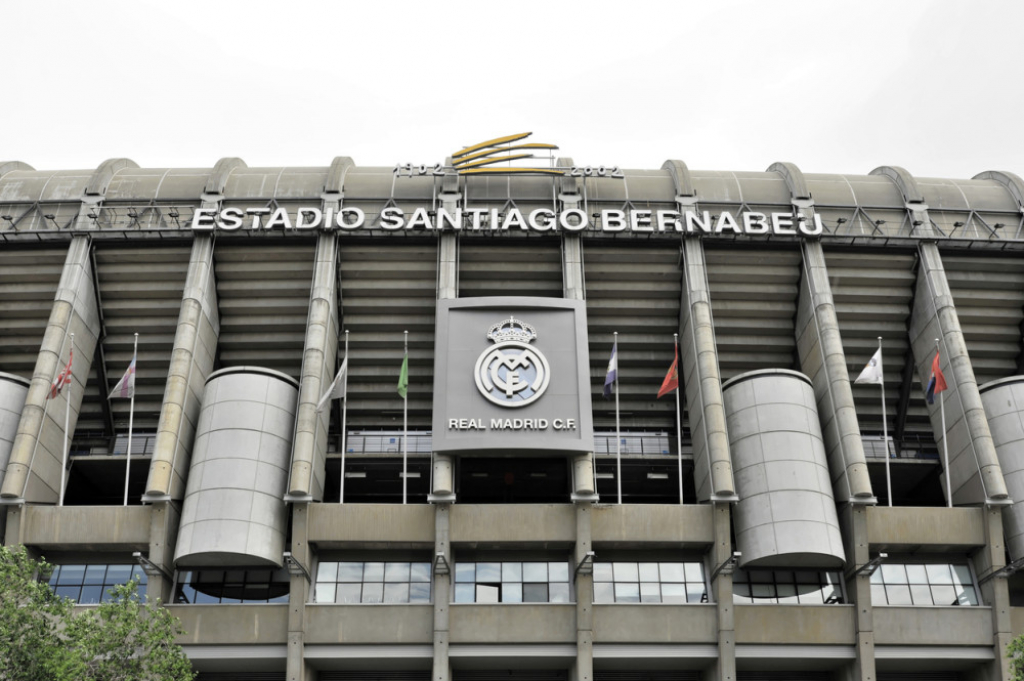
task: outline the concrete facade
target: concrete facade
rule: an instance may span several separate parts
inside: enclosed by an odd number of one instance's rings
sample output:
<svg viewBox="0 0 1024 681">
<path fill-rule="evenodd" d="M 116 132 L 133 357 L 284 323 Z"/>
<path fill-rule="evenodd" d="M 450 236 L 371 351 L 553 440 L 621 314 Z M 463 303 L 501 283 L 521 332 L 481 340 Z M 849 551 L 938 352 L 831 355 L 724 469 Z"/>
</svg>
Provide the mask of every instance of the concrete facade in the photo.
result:
<svg viewBox="0 0 1024 681">
<path fill-rule="evenodd" d="M 337 678 L 488 679 L 499 675 L 610 681 L 628 674 L 660 681 L 694 673 L 706 681 L 739 681 L 798 674 L 839 681 L 900 681 L 909 671 L 974 681 L 1010 679 L 1003 649 L 1024 626 L 1021 532 L 1016 506 L 1021 442 L 1019 376 L 1024 367 L 1024 208 L 1019 177 L 991 170 L 969 180 L 918 178 L 892 166 L 864 175 L 806 174 L 786 162 L 758 172 L 692 171 L 680 160 L 657 169 L 575 177 L 463 177 L 364 167 L 340 156 L 325 168 L 251 168 L 231 157 L 203 169 L 146 169 L 116 158 L 91 171 L 37 171 L 19 163 L 0 164 L 0 246 L 0 339 L 0 404 L 0 454 L 2 537 L 66 566 L 145 562 L 149 588 L 183 623 L 182 643 L 201 673 L 308 681 Z M 579 416 L 594 433 L 594 451 L 523 456 L 511 426 L 495 451 L 433 453 L 436 301 L 499 296 L 509 299 L 565 298 L 585 307 L 592 413 Z M 136 411 L 128 506 L 110 504 L 124 486 L 125 411 L 106 397 L 121 374 L 127 323 L 140 327 L 139 390 L 164 399 Z M 886 409 L 879 404 L 879 387 L 851 383 L 877 347 L 883 334 Z M 518 227 L 514 211 L 584 216 L 580 229 Z M 345 332 L 350 336 L 346 401 L 315 408 L 342 362 Z M 937 338 L 948 390 L 940 394 L 946 419 L 924 400 Z M 673 334 L 678 334 L 680 406 L 655 394 L 673 359 Z M 245 226 L 193 231 L 194 217 L 237 209 Z M 67 505 L 59 505 L 66 400 L 71 406 Z M 602 397 L 612 339 L 618 338 L 618 400 Z M 45 398 L 66 359 L 75 332 L 73 380 L 55 400 Z M 396 394 L 405 331 L 409 332 L 409 402 Z M 315 212 L 345 217 L 330 228 L 295 228 Z M 427 221 L 413 229 L 389 226 L 386 211 L 395 211 Z M 464 210 L 458 231 L 423 225 Z M 148 280 L 140 251 L 165 274 Z M 943 447 L 949 447 L 951 499 L 946 492 Z"/>
</svg>

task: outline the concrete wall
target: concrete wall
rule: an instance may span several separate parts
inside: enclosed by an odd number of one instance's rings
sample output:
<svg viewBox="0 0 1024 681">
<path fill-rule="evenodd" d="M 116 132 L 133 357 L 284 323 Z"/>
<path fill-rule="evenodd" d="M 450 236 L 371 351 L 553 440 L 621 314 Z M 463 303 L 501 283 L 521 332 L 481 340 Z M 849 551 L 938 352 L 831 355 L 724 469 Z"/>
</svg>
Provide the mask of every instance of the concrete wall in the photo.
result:
<svg viewBox="0 0 1024 681">
<path fill-rule="evenodd" d="M 306 631 L 305 642 L 309 644 L 326 643 L 395 645 L 393 644 L 430 644 L 433 640 L 433 606 L 428 604 L 384 605 L 325 605 L 309 604 L 306 610 Z"/>
<path fill-rule="evenodd" d="M 606 544 L 627 545 L 640 540 L 647 545 L 663 543 L 669 546 L 705 547 L 713 542 L 711 517 L 713 508 L 709 505 L 640 505 L 625 504 L 600 506 L 593 508 L 592 525 L 592 539 L 595 545 Z"/>
<path fill-rule="evenodd" d="M 467 643 L 576 643 L 576 604 L 562 604 L 504 604 L 500 605 L 462 604 L 451 605 L 450 640 L 452 644 Z"/>
<path fill-rule="evenodd" d="M 855 642 L 855 606 L 845 605 L 826 605 L 752 604 L 736 606 L 736 639 L 738 644 L 757 643 L 831 645 L 844 644 L 852 646 Z"/>
<path fill-rule="evenodd" d="M 548 543 L 557 542 L 569 544 L 576 540 L 575 508 L 570 505 L 508 505 L 504 504 L 482 505 L 470 505 L 456 504 L 451 507 L 451 543 L 466 543 L 485 542 L 489 544 L 518 543 Z"/>
<path fill-rule="evenodd" d="M 153 507 L 147 506 L 128 506 L 63 507 L 26 505 L 23 510 L 21 542 L 42 549 L 73 550 L 109 550 L 114 549 L 148 551 Z"/>
<path fill-rule="evenodd" d="M 887 645 L 908 645 L 963 646 L 968 645 L 991 646 L 993 641 L 993 631 L 990 608 L 983 606 L 934 606 L 926 608 L 895 606 L 876 607 L 873 614 L 876 640 Z"/>
<path fill-rule="evenodd" d="M 172 615 L 180 620 L 185 633 L 177 638 L 177 643 L 184 645 L 201 643 L 205 645 L 227 645 L 236 644 L 265 645 L 286 643 L 287 637 L 287 604 L 246 604 L 236 607 L 225 607 L 221 605 L 166 605 Z"/>
<path fill-rule="evenodd" d="M 984 508 L 877 507 L 866 508 L 868 540 L 872 548 L 883 550 L 902 550 L 931 547 L 934 552 L 943 547 L 947 550 L 959 550 L 966 551 L 984 544 L 985 530 Z"/>
<path fill-rule="evenodd" d="M 318 545 L 330 544 L 341 541 L 349 545 L 387 545 L 434 546 L 434 514 L 420 505 L 370 504 L 310 504 L 309 509 L 308 540 Z"/>
<path fill-rule="evenodd" d="M 714 604 L 691 604 L 684 606 L 653 604 L 605 604 L 594 606 L 594 640 L 598 643 L 643 643 L 666 644 L 691 643 L 716 643 L 718 636 L 716 608 Z"/>
<path fill-rule="evenodd" d="M 1016 560 L 1024 557 L 1024 457 L 1020 456 L 1024 448 L 1024 377 L 1016 376 L 979 386 L 979 390 L 1008 492 L 1014 501 L 1013 506 L 1003 510 L 1004 531 L 1011 559 Z"/>
</svg>

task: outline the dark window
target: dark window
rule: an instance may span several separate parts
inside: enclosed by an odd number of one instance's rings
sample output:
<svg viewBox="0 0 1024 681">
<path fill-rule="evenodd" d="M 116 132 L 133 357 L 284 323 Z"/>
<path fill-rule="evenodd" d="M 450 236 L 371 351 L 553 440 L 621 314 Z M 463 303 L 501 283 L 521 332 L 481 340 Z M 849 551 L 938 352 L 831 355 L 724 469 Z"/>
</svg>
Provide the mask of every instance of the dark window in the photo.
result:
<svg viewBox="0 0 1024 681">
<path fill-rule="evenodd" d="M 127 564 L 66 564 L 55 566 L 49 580 L 49 585 L 58 596 L 70 598 L 79 604 L 94 604 L 111 600 L 109 590 L 115 586 L 127 583 L 134 578 L 139 580 L 138 594 L 142 595 L 146 594 L 147 577 L 139 565 Z"/>
<path fill-rule="evenodd" d="M 289 587 L 289 579 L 286 570 L 265 568 L 257 569 L 238 568 L 225 570 L 211 569 L 198 569 L 178 572 L 175 591 L 174 602 L 184 604 L 251 603 L 283 603 L 288 601 Z"/>
</svg>

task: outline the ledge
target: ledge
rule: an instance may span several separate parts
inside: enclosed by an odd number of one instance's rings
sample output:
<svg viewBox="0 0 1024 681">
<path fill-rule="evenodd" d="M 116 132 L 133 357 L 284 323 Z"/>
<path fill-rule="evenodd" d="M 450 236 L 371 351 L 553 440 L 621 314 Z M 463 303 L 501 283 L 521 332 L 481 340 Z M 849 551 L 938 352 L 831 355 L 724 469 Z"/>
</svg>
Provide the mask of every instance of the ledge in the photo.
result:
<svg viewBox="0 0 1024 681">
<path fill-rule="evenodd" d="M 211 645 L 268 644 L 287 644 L 288 604 L 221 604 L 199 605 L 166 605 L 166 609 L 180 620 L 185 633 L 177 638 L 177 642 L 182 645 L 193 644 Z"/>
<path fill-rule="evenodd" d="M 856 609 L 853 605 L 767 604 L 737 604 L 735 609 L 736 644 L 856 645 Z"/>
<path fill-rule="evenodd" d="M 665 544 L 680 548 L 696 548 L 713 544 L 713 525 L 712 518 L 713 508 L 711 504 L 689 505 L 668 505 L 626 504 L 620 505 L 594 506 L 592 520 L 592 539 L 595 545 L 604 544 L 615 544 L 622 548 L 647 544 Z"/>
<path fill-rule="evenodd" d="M 433 644 L 433 621 L 434 613 L 432 604 L 370 604 L 360 605 L 306 604 L 306 630 L 305 643 L 310 644 L 363 644 L 388 645 Z"/>
<path fill-rule="evenodd" d="M 984 508 L 900 507 L 867 507 L 868 538 L 872 550 L 904 552 L 916 551 L 924 547 L 928 551 L 939 552 L 950 551 L 961 552 L 985 545 Z"/>
<path fill-rule="evenodd" d="M 670 605 L 666 604 L 594 604 L 593 609 L 593 635 L 595 643 L 687 644 L 696 643 L 717 644 L 718 633 L 717 624 L 717 606 L 713 604 Z"/>
<path fill-rule="evenodd" d="M 317 503 L 309 505 L 308 540 L 323 547 L 329 547 L 333 544 L 358 544 L 366 548 L 433 547 L 435 530 L 435 511 L 432 506 L 420 504 L 329 504 Z"/>
<path fill-rule="evenodd" d="M 21 540 L 23 544 L 46 549 L 71 550 L 140 550 L 148 553 L 153 506 L 52 506 L 26 505 L 19 511 L 23 514 Z"/>
<path fill-rule="evenodd" d="M 463 643 L 576 643 L 576 603 L 562 604 L 454 604 L 450 606 L 450 644 Z"/>
</svg>

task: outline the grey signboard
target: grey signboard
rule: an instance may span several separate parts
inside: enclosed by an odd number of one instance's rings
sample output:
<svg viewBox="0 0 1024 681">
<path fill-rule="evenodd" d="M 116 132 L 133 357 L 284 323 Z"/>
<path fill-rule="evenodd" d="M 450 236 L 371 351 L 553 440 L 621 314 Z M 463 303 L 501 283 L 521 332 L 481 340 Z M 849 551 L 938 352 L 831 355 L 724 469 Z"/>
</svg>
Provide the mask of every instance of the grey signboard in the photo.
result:
<svg viewBox="0 0 1024 681">
<path fill-rule="evenodd" d="M 438 301 L 433 430 L 433 450 L 440 452 L 503 454 L 570 453 L 594 451 L 585 303 L 561 298 L 488 297 Z"/>
</svg>

